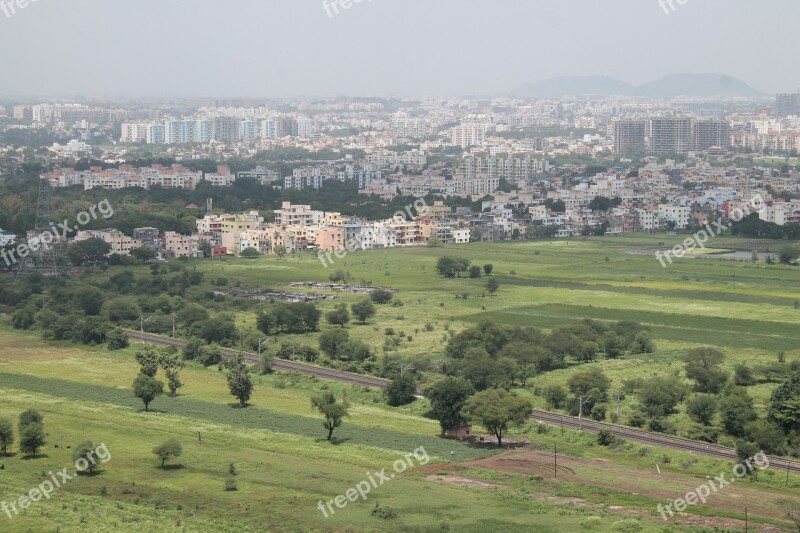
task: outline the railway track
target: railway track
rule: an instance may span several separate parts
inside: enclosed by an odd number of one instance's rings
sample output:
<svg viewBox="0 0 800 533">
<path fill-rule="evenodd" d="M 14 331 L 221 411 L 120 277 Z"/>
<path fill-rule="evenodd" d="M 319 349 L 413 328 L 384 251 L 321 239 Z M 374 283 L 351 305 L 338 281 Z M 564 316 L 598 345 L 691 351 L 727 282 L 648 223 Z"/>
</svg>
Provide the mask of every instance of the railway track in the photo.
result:
<svg viewBox="0 0 800 533">
<path fill-rule="evenodd" d="M 383 379 L 355 374 L 333 369 L 329 369 L 299 362 L 275 359 L 272 366 L 279 370 L 287 372 L 296 372 L 308 375 L 351 384 L 375 388 L 386 388 L 390 382 Z M 131 343 L 143 341 L 164 346 L 173 346 L 179 348 L 183 348 L 187 342 L 179 339 L 164 337 L 147 333 L 143 334 L 132 330 L 127 330 Z M 232 349 L 222 348 L 222 352 L 227 355 L 235 355 L 242 352 L 246 360 L 253 364 L 260 364 L 259 357 L 255 354 Z"/>
<path fill-rule="evenodd" d="M 712 457 L 717 459 L 737 461 L 735 450 L 722 446 L 647 431 L 618 425 L 588 420 L 579 421 L 576 417 L 535 410 L 532 417 L 535 421 L 555 426 L 596 433 L 603 429 L 610 430 L 615 436 L 643 444 L 657 446 Z M 292 361 L 276 359 L 273 365 L 278 370 L 289 372 L 296 372 L 325 379 L 363 386 L 383 389 L 388 386 L 388 380 L 345 372 Z M 154 344 L 181 348 L 187 343 L 179 339 L 170 338 L 129 330 L 130 342 L 143 341 Z M 792 472 L 800 474 L 800 462 L 769 456 L 770 468 Z M 256 354 L 243 352 L 247 361 L 256 364 L 260 363 Z M 223 354 L 234 355 L 242 352 L 238 350 L 223 349 Z M 422 397 L 422 391 L 417 391 L 418 396 Z"/>
<path fill-rule="evenodd" d="M 679 437 L 650 432 L 643 430 L 612 424 L 587 420 L 580 421 L 576 417 L 560 415 L 544 411 L 535 410 L 532 417 L 535 421 L 558 427 L 562 426 L 571 429 L 580 429 L 594 433 L 604 429 L 611 431 L 615 436 L 643 444 L 647 444 L 712 457 L 718 459 L 734 461 L 738 460 L 735 450 L 723 446 L 686 439 Z M 800 461 L 792 461 L 776 457 L 769 456 L 770 468 L 800 474 Z"/>
</svg>

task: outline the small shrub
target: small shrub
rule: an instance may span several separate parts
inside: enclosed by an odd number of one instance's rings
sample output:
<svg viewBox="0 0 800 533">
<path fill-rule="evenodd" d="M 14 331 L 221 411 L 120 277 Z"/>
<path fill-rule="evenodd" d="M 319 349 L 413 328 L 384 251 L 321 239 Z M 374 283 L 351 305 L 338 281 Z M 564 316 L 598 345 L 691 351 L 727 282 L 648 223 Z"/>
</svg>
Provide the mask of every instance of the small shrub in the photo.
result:
<svg viewBox="0 0 800 533">
<path fill-rule="evenodd" d="M 604 429 L 599 431 L 597 435 L 597 441 L 599 445 L 608 447 L 613 445 L 617 441 L 615 436 L 610 430 Z"/>
</svg>

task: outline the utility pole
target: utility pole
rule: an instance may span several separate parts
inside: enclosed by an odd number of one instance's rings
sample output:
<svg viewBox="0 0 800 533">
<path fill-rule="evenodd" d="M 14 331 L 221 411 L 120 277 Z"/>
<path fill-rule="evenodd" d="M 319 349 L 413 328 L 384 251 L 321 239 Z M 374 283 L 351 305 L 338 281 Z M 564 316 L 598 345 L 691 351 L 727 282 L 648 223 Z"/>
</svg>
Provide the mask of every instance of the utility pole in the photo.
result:
<svg viewBox="0 0 800 533">
<path fill-rule="evenodd" d="M 621 393 L 617 391 L 616 396 L 617 401 L 616 412 L 616 419 L 617 423 L 619 423 L 620 417 L 620 409 Z"/>
<path fill-rule="evenodd" d="M 153 315 L 152 315 L 146 319 L 144 319 L 143 315 L 140 315 L 140 339 L 142 344 L 145 344 L 143 337 L 144 335 L 143 325 L 152 318 Z"/>
<path fill-rule="evenodd" d="M 176 318 L 173 314 L 172 319 L 172 337 L 175 338 L 176 336 L 176 329 L 175 322 Z"/>
<path fill-rule="evenodd" d="M 554 446 L 554 478 L 558 479 L 557 478 L 557 443 L 555 443 Z"/>
<path fill-rule="evenodd" d="M 786 477 L 786 483 L 787 487 L 789 483 L 789 479 L 790 467 L 792 462 L 790 460 L 787 464 Z"/>
<path fill-rule="evenodd" d="M 582 431 L 582 412 L 585 402 L 588 402 L 589 399 L 591 399 L 592 395 L 590 395 L 584 400 L 583 396 L 579 397 L 579 431 Z"/>
<path fill-rule="evenodd" d="M 747 533 L 748 531 L 748 510 L 746 506 L 745 508 L 745 532 Z"/>
<path fill-rule="evenodd" d="M 410 364 L 403 366 L 402 364 L 400 368 L 401 376 L 402 376 L 405 371 L 414 370 L 415 368 L 413 363 L 408 363 Z"/>
<path fill-rule="evenodd" d="M 259 358 L 260 358 L 262 351 L 262 345 L 267 342 L 268 342 L 269 338 L 265 338 L 265 339 L 259 341 L 258 346 L 258 354 Z"/>
</svg>

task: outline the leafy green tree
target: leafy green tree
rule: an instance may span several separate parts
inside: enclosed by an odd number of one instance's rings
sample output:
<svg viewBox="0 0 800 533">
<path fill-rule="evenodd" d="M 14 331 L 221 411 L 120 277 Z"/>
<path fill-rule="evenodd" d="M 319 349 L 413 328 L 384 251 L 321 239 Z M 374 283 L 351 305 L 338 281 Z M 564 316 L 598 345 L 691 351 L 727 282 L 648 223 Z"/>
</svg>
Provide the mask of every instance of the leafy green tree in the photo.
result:
<svg viewBox="0 0 800 533">
<path fill-rule="evenodd" d="M 633 342 L 630 347 L 632 354 L 642 354 L 655 352 L 655 344 L 652 339 L 652 335 L 647 331 L 642 331 L 636 335 Z"/>
<path fill-rule="evenodd" d="M 20 433 L 20 450 L 27 455 L 35 457 L 38 452 L 38 450 L 46 444 L 44 429 L 42 423 L 32 422 L 24 427 Z"/>
<path fill-rule="evenodd" d="M 532 406 L 528 400 L 501 389 L 489 389 L 475 394 L 465 403 L 464 412 L 469 418 L 477 421 L 498 438 L 498 446 L 502 448 L 502 440 L 503 434 L 508 428 L 509 424 L 524 424 L 533 412 Z"/>
<path fill-rule="evenodd" d="M 287 248 L 283 245 L 279 245 L 274 248 L 274 252 L 276 256 L 280 259 L 284 259 L 283 258 L 288 252 Z"/>
<path fill-rule="evenodd" d="M 387 304 L 391 302 L 393 298 L 393 293 L 386 290 L 379 289 L 372 292 L 370 295 L 371 300 L 375 303 L 381 305 Z"/>
<path fill-rule="evenodd" d="M 391 381 L 386 390 L 387 404 L 394 407 L 406 405 L 411 403 L 415 400 L 416 388 L 416 381 L 412 373 L 404 373 Z"/>
<path fill-rule="evenodd" d="M 253 389 L 253 383 L 250 374 L 250 370 L 244 359 L 244 356 L 240 353 L 235 356 L 229 357 L 225 362 L 225 366 L 228 371 L 227 378 L 230 393 L 239 400 L 240 407 L 245 407 L 251 396 Z"/>
<path fill-rule="evenodd" d="M 239 336 L 232 317 L 225 315 L 193 323 L 190 329 L 190 334 L 204 340 L 208 343 L 223 343 L 235 340 Z"/>
<path fill-rule="evenodd" d="M 375 316 L 377 312 L 375 307 L 369 299 L 365 299 L 351 305 L 351 309 L 355 317 L 365 325 L 368 319 Z"/>
<path fill-rule="evenodd" d="M 644 381 L 641 389 L 639 393 L 639 400 L 642 411 L 648 416 L 654 418 L 661 418 L 674 413 L 676 406 L 685 393 L 683 385 L 679 379 L 675 377 L 657 376 Z"/>
<path fill-rule="evenodd" d="M 467 421 L 462 413 L 463 407 L 468 398 L 474 393 L 474 389 L 468 381 L 462 378 L 446 377 L 430 385 L 425 391 L 425 395 L 430 402 L 432 415 L 439 421 L 442 437 L 448 429 L 460 427 L 466 425 Z"/>
<path fill-rule="evenodd" d="M 705 426 L 711 426 L 712 422 L 717 410 L 717 401 L 714 395 L 699 393 L 693 396 L 687 403 L 686 408 L 687 414 L 692 420 Z"/>
<path fill-rule="evenodd" d="M 796 246 L 788 245 L 780 249 L 779 255 L 779 259 L 780 263 L 787 265 L 792 264 L 800 255 L 800 250 Z"/>
<path fill-rule="evenodd" d="M 240 252 L 240 257 L 245 258 L 256 258 L 260 256 L 261 254 L 257 249 L 250 247 L 245 249 Z"/>
<path fill-rule="evenodd" d="M 711 394 L 719 393 L 726 382 L 728 378 L 727 374 L 720 370 L 720 366 L 724 358 L 724 354 L 720 351 L 714 348 L 708 347 L 701 347 L 690 350 L 684 357 L 686 376 L 695 381 L 698 392 L 713 393 Z"/>
<path fill-rule="evenodd" d="M 33 423 L 43 424 L 43 416 L 37 411 L 32 409 L 28 409 L 20 414 L 19 419 L 18 425 L 18 429 L 20 433 L 24 430 L 24 428 Z"/>
<path fill-rule="evenodd" d="M 485 264 L 483 267 L 484 274 L 487 276 L 491 275 L 493 271 L 493 265 L 491 264 Z"/>
<path fill-rule="evenodd" d="M 82 458 L 85 459 L 87 464 L 86 468 L 81 473 L 93 474 L 99 467 L 100 461 L 96 451 L 96 449 L 92 441 L 85 441 L 74 447 L 72 455 L 73 464 Z"/>
<path fill-rule="evenodd" d="M 567 384 L 570 391 L 575 397 L 586 397 L 593 391 L 600 391 L 601 397 L 596 400 L 604 400 L 610 385 L 610 381 L 600 369 L 596 367 L 592 367 L 575 373 L 569 379 Z"/>
<path fill-rule="evenodd" d="M 467 352 L 462 360 L 458 361 L 454 365 L 458 374 L 471 382 L 476 390 L 484 390 L 491 387 L 496 387 L 510 381 L 510 377 L 504 372 L 504 368 L 482 348 L 471 348 Z"/>
<path fill-rule="evenodd" d="M 185 363 L 181 359 L 177 353 L 171 354 L 165 353 L 161 355 L 160 364 L 164 371 L 167 379 L 167 387 L 170 392 L 170 396 L 174 398 L 177 394 L 177 390 L 183 386 L 183 384 L 180 378 L 180 371 L 185 367 Z"/>
<path fill-rule="evenodd" d="M 756 420 L 745 425 L 745 439 L 756 444 L 758 448 L 768 454 L 775 455 L 785 455 L 787 452 L 787 441 L 786 437 L 781 429 L 767 420 Z"/>
<path fill-rule="evenodd" d="M 443 277 L 450 279 L 460 276 L 460 273 L 466 271 L 470 265 L 470 261 L 466 259 L 458 257 L 443 256 L 438 259 L 436 269 L 438 274 Z"/>
<path fill-rule="evenodd" d="M 349 332 L 342 330 L 329 330 L 323 332 L 318 339 L 320 350 L 332 359 L 339 359 L 343 354 L 343 349 L 350 340 Z"/>
<path fill-rule="evenodd" d="M 110 327 L 106 333 L 106 342 L 109 350 L 116 350 L 123 349 L 129 346 L 129 338 L 126 332 L 122 328 L 116 327 Z"/>
<path fill-rule="evenodd" d="M 322 394 L 311 398 L 312 407 L 316 409 L 324 417 L 323 426 L 328 430 L 327 441 L 331 440 L 334 430 L 342 425 L 344 417 L 348 415 L 347 406 L 343 403 L 338 403 L 332 392 L 325 392 Z"/>
<path fill-rule="evenodd" d="M 560 409 L 564 407 L 568 399 L 567 391 L 563 387 L 552 385 L 545 388 L 543 392 L 543 395 L 549 408 L 554 409 Z"/>
<path fill-rule="evenodd" d="M 170 439 L 153 449 L 153 454 L 156 455 L 161 462 L 161 468 L 164 468 L 167 461 L 181 456 L 183 451 L 182 445 L 176 439 Z"/>
<path fill-rule="evenodd" d="M 176 318 L 179 324 L 189 327 L 193 324 L 208 319 L 209 317 L 208 311 L 202 305 L 195 303 L 189 303 L 179 311 L 176 314 Z"/>
<path fill-rule="evenodd" d="M 492 277 L 487 280 L 486 288 L 490 295 L 494 295 L 499 289 L 500 285 L 499 281 L 496 278 Z"/>
<path fill-rule="evenodd" d="M 787 433 L 800 431 L 800 372 L 795 372 L 789 379 L 780 385 L 773 391 L 770 402 L 768 416 L 769 420 Z"/>
<path fill-rule="evenodd" d="M 745 471 L 747 475 L 751 475 L 755 472 L 754 467 L 749 466 L 747 461 L 752 461 L 752 458 L 762 450 L 754 443 L 741 440 L 736 442 L 735 451 L 740 464 L 745 465 Z"/>
<path fill-rule="evenodd" d="M 469 269 L 469 278 L 474 279 L 480 278 L 481 276 L 481 267 L 477 265 L 472 265 Z"/>
<path fill-rule="evenodd" d="M 146 264 L 155 259 L 158 255 L 155 251 L 142 247 L 130 249 L 130 255 L 142 263 Z"/>
<path fill-rule="evenodd" d="M 106 301 L 103 306 L 103 311 L 106 317 L 112 322 L 119 323 L 138 321 L 141 315 L 141 310 L 137 304 L 128 298 L 115 298 Z"/>
<path fill-rule="evenodd" d="M 76 265 L 93 264 L 104 261 L 111 250 L 111 245 L 98 238 L 91 238 L 76 242 L 68 248 L 68 255 L 72 263 Z"/>
<path fill-rule="evenodd" d="M 9 448 L 14 444 L 14 434 L 12 421 L 8 419 L 0 419 L 0 452 L 3 456 L 7 455 Z"/>
<path fill-rule="evenodd" d="M 157 397 L 163 394 L 164 385 L 163 382 L 157 380 L 152 377 L 140 373 L 133 383 L 134 395 L 142 401 L 145 407 L 145 412 L 149 411 L 149 404 Z"/>
<path fill-rule="evenodd" d="M 734 374 L 733 381 L 735 385 L 740 386 L 751 386 L 756 384 L 756 380 L 750 367 L 740 364 L 735 366 L 734 370 Z"/>
<path fill-rule="evenodd" d="M 602 350 L 609 359 L 616 359 L 622 355 L 624 347 L 622 342 L 617 334 L 612 331 L 608 331 L 603 337 L 601 345 Z"/>
<path fill-rule="evenodd" d="M 743 437 L 745 432 L 744 428 L 749 423 L 757 420 L 757 415 L 753 406 L 753 400 L 747 393 L 745 389 L 735 388 L 727 395 L 722 398 L 719 403 L 719 410 L 723 428 L 729 434 L 736 437 Z"/>
<path fill-rule="evenodd" d="M 344 328 L 346 324 L 350 321 L 350 314 L 345 304 L 340 304 L 332 311 L 326 314 L 326 319 L 330 325 L 338 325 Z"/>
<path fill-rule="evenodd" d="M 151 345 L 147 345 L 136 351 L 135 357 L 140 366 L 140 373 L 152 378 L 156 376 L 160 363 L 163 357 L 162 351 L 161 352 Z"/>
</svg>

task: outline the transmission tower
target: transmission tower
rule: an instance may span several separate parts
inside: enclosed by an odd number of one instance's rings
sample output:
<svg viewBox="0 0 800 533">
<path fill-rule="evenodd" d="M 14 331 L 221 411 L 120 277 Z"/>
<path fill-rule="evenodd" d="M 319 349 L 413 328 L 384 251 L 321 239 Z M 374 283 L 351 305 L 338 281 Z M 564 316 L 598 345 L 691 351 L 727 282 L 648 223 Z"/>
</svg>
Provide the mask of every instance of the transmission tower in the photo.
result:
<svg viewBox="0 0 800 533">
<path fill-rule="evenodd" d="M 26 241 L 30 249 L 31 240 L 36 240 L 36 250 L 29 249 L 29 253 L 20 260 L 15 280 L 19 281 L 38 273 L 44 276 L 59 277 L 71 275 L 71 265 L 66 252 L 66 234 L 56 232 L 52 215 L 51 190 L 49 182 L 44 179 L 40 179 L 39 184 L 36 219 L 34 230 L 28 235 L 32 236 Z M 51 243 L 46 243 L 40 239 L 45 232 L 51 235 Z"/>
</svg>

